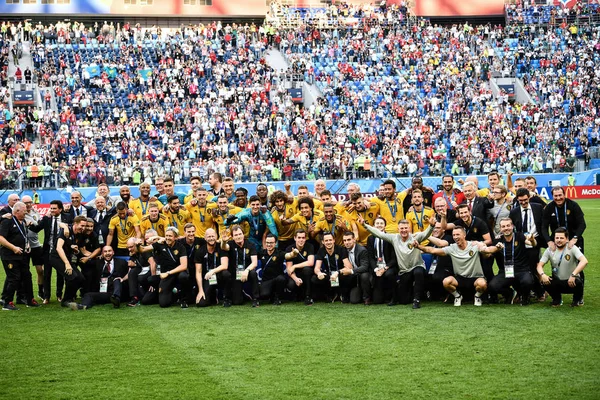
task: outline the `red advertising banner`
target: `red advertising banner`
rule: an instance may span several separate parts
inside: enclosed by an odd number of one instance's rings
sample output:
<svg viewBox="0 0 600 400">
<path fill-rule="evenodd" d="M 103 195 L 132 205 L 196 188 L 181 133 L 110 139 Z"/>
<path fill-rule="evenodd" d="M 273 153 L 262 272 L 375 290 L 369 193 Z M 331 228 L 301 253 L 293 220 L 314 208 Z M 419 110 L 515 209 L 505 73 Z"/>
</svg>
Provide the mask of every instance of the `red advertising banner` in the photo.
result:
<svg viewBox="0 0 600 400">
<path fill-rule="evenodd" d="M 479 16 L 504 15 L 504 0 L 463 0 L 459 1 L 455 0 L 416 0 L 414 8 L 415 14 L 418 16 L 435 17 L 440 16 Z"/>
<path fill-rule="evenodd" d="M 566 197 L 573 200 L 582 199 L 600 199 L 600 186 L 564 186 Z"/>
</svg>

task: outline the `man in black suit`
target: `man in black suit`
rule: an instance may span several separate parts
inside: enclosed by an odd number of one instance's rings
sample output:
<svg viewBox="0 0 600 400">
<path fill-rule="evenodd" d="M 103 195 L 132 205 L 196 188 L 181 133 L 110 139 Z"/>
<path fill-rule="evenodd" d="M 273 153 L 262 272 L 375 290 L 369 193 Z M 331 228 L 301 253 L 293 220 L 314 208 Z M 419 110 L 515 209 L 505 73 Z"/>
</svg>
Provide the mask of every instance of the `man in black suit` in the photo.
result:
<svg viewBox="0 0 600 400">
<path fill-rule="evenodd" d="M 99 244 L 102 245 L 106 244 L 106 240 L 109 232 L 109 226 L 110 220 L 116 213 L 116 206 L 109 210 L 106 205 L 106 199 L 103 197 L 98 197 L 94 200 L 94 204 L 96 208 L 96 214 L 93 218 L 95 222 L 94 233 L 97 235 Z"/>
<path fill-rule="evenodd" d="M 343 267 L 340 271 L 340 286 L 342 290 L 341 294 L 343 303 L 347 303 L 358 304 L 361 300 L 361 287 L 362 289 L 362 299 L 365 305 L 371 305 L 372 301 L 370 297 L 366 297 L 371 294 L 370 266 L 368 252 L 366 248 L 356 243 L 356 239 L 353 232 L 347 230 L 343 237 L 343 243 L 348 252 L 348 258 L 352 268 Z M 349 291 L 342 288 L 351 288 Z"/>
<path fill-rule="evenodd" d="M 487 209 L 492 208 L 494 205 L 493 201 L 492 201 L 486 197 L 477 196 L 477 186 L 472 182 L 466 182 L 463 186 L 463 192 L 466 200 L 461 203 L 467 205 L 469 209 L 471 215 L 476 217 L 482 220 L 482 221 L 486 221 Z"/>
<path fill-rule="evenodd" d="M 37 225 L 30 225 L 29 229 L 34 232 L 44 231 L 43 253 L 44 271 L 43 285 L 44 289 L 43 304 L 48 304 L 51 296 L 51 283 L 53 267 L 49 261 L 49 255 L 55 248 L 61 223 L 66 223 L 69 217 L 63 212 L 64 208 L 61 200 L 51 200 L 49 212 L 42 218 Z M 61 274 L 57 274 L 57 283 L 56 294 L 58 301 L 62 301 L 62 296 L 64 285 L 64 280 Z"/>
<path fill-rule="evenodd" d="M 546 241 L 542 233 L 543 229 L 543 210 L 541 205 L 530 202 L 531 195 L 529 190 L 525 188 L 519 188 L 516 192 L 517 201 L 519 205 L 513 208 L 510 213 L 510 217 L 514 225 L 517 232 L 521 232 L 526 236 L 533 235 L 536 240 L 536 246 L 527 245 L 528 264 L 534 277 L 537 277 L 537 264 L 539 260 L 541 247 L 546 247 Z M 545 290 L 540 283 L 538 279 L 534 279 L 534 284 L 533 289 L 540 300 L 543 300 Z"/>
<path fill-rule="evenodd" d="M 64 212 L 67 217 L 67 222 L 71 222 L 76 217 L 82 215 L 88 217 L 95 218 L 96 210 L 90 206 L 81 204 L 82 198 L 81 192 L 76 191 L 71 192 L 71 205 L 67 205 Z"/>
<path fill-rule="evenodd" d="M 123 283 L 127 278 L 128 268 L 127 262 L 121 259 L 114 258 L 114 252 L 111 246 L 105 246 L 102 250 L 102 257 L 97 261 L 99 270 L 101 270 L 100 283 L 100 288 L 99 292 L 89 292 L 84 295 L 81 304 L 73 302 L 67 304 L 73 310 L 89 309 L 97 304 L 104 304 L 113 303 L 114 308 L 119 308 L 120 306 Z"/>
<path fill-rule="evenodd" d="M 367 297 L 372 299 L 374 304 L 382 304 L 387 297 L 391 302 L 398 273 L 398 264 L 393 245 L 385 240 L 377 238 L 374 236 L 369 236 L 366 245 L 370 267 L 373 288 L 372 297 L 369 292 Z M 386 220 L 378 216 L 373 223 L 375 228 L 385 233 Z M 363 286 L 363 291 L 367 289 Z"/>
</svg>

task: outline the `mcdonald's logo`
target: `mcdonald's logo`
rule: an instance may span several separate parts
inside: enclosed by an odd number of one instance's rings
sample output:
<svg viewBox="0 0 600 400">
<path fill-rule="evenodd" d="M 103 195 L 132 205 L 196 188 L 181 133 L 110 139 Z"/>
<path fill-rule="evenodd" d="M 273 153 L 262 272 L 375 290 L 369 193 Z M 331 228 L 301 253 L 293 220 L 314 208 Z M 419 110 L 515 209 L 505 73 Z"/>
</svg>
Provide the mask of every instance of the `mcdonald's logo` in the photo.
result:
<svg viewBox="0 0 600 400">
<path fill-rule="evenodd" d="M 577 190 L 575 186 L 567 186 L 565 189 L 565 196 L 570 199 L 576 199 L 578 196 Z"/>
</svg>

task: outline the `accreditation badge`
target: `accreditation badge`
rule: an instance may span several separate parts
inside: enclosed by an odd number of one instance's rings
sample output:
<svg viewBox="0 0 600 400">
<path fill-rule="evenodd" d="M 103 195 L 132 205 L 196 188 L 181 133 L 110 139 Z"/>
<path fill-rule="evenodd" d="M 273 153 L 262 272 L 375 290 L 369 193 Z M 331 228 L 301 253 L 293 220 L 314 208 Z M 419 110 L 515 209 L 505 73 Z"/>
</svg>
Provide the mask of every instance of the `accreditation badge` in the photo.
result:
<svg viewBox="0 0 600 400">
<path fill-rule="evenodd" d="M 242 279 L 242 275 L 245 268 L 246 267 L 242 264 L 240 264 L 237 266 L 236 275 L 236 280 L 240 280 Z"/>
<path fill-rule="evenodd" d="M 211 269 L 212 274 L 210 278 L 209 279 L 209 285 L 213 285 L 217 284 L 217 278 L 216 274 L 213 269 L 212 271 Z"/>
<path fill-rule="evenodd" d="M 515 277 L 514 272 L 514 264 L 511 262 L 505 262 L 504 269 L 505 267 L 505 277 L 508 278 L 513 278 Z"/>
<path fill-rule="evenodd" d="M 105 278 L 101 278 L 100 285 L 100 293 L 107 293 L 108 285 L 108 279 L 107 277 Z"/>
<path fill-rule="evenodd" d="M 339 272 L 336 272 L 332 273 L 330 280 L 331 287 L 339 287 Z"/>
</svg>

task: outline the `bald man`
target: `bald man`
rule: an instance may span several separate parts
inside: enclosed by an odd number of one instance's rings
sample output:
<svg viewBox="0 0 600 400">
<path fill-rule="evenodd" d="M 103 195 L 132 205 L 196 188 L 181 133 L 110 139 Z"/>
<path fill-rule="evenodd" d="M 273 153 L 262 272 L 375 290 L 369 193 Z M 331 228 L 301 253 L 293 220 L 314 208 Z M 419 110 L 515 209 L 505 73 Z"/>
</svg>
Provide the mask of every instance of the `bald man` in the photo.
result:
<svg viewBox="0 0 600 400">
<path fill-rule="evenodd" d="M 0 210 L 0 216 L 2 216 L 6 214 L 12 214 L 12 210 L 16 202 L 20 201 L 20 199 L 19 195 L 15 194 L 10 194 L 7 199 L 7 205 L 1 209 Z"/>
</svg>

